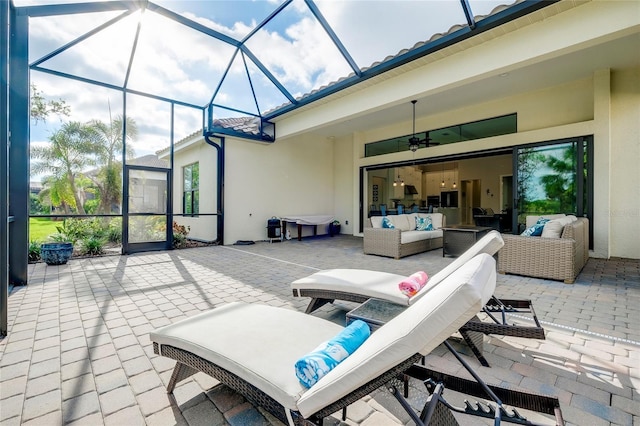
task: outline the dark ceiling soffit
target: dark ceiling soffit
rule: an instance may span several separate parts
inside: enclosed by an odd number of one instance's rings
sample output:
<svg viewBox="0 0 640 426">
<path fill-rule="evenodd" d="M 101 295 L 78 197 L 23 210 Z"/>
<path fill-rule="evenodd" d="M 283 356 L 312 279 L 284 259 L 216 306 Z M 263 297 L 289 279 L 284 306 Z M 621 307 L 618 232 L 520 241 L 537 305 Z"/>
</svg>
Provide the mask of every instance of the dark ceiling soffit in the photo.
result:
<svg viewBox="0 0 640 426">
<path fill-rule="evenodd" d="M 186 107 L 202 110 L 205 108 L 201 105 L 197 105 L 172 99 L 143 92 L 124 88 L 124 87 L 74 75 L 38 66 L 30 66 L 31 70 L 37 71 L 64 78 L 75 80 L 81 82 L 99 86 L 105 88 L 123 92 L 124 91 L 129 94 L 137 95 Z"/>
<path fill-rule="evenodd" d="M 458 161 L 476 158 L 489 157 L 499 155 L 513 154 L 513 147 L 507 147 L 505 148 L 496 148 L 455 154 L 451 154 L 442 156 L 412 160 L 394 162 L 365 166 L 361 166 L 361 169 L 368 171 L 392 168 L 395 167 L 418 166 L 428 164 L 435 164 L 452 161 Z"/>
<path fill-rule="evenodd" d="M 265 119 L 270 120 L 301 107 L 350 87 L 360 82 L 384 73 L 400 66 L 484 32 L 553 4 L 561 0 L 526 0 L 521 3 L 512 6 L 494 15 L 489 16 L 478 22 L 473 30 L 467 27 L 411 50 L 363 71 L 360 76 L 354 75 L 308 95 L 298 99 L 295 104 L 289 104 L 264 114 Z"/>
</svg>

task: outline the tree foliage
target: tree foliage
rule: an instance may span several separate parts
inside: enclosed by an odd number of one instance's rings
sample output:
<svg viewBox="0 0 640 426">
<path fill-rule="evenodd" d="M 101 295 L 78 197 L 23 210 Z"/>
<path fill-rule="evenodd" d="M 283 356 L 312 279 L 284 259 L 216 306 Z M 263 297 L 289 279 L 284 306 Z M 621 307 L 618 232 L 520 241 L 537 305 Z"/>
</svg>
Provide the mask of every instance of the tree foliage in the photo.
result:
<svg viewBox="0 0 640 426">
<path fill-rule="evenodd" d="M 70 116 L 70 108 L 63 99 L 54 100 L 46 99 L 41 91 L 37 88 L 35 84 L 31 84 L 30 107 L 30 117 L 34 120 L 36 124 L 40 121 L 46 121 L 50 114 L 66 116 Z"/>
<path fill-rule="evenodd" d="M 31 155 L 34 160 L 31 171 L 34 175 L 44 174 L 48 175 L 43 179 L 43 189 L 38 197 L 40 202 L 62 209 L 64 214 L 85 214 L 87 209 L 95 213 L 107 214 L 119 211 L 122 197 L 122 154 L 124 143 L 123 135 L 126 128 L 126 158 L 132 158 L 135 152 L 129 143 L 137 138 L 138 130 L 135 121 L 128 116 L 125 120 L 121 114 L 107 124 L 95 119 L 85 123 L 74 121 L 65 123 L 49 137 L 49 145 L 32 148 Z M 44 121 L 52 114 L 69 116 L 70 108 L 63 99 L 49 100 L 35 85 L 31 85 L 31 117 L 35 122 Z M 87 204 L 87 194 L 91 199 L 91 193 L 96 197 Z"/>
<path fill-rule="evenodd" d="M 136 139 L 138 134 L 136 122 L 130 116 L 125 119 L 120 115 L 106 124 L 96 119 L 88 123 L 98 133 L 100 147 L 96 152 L 96 156 L 100 169 L 97 174 L 89 176 L 98 189 L 100 201 L 98 209 L 99 213 L 107 214 L 112 213 L 113 206 L 117 206 L 121 204 L 122 173 L 122 165 L 121 158 L 123 146 L 123 134 L 126 127 L 126 141 L 130 142 Z M 130 144 L 126 144 L 126 157 L 131 158 L 135 154 Z"/>
<path fill-rule="evenodd" d="M 78 214 L 85 214 L 83 204 L 84 200 L 83 193 L 79 191 L 83 171 L 92 166 L 96 166 L 96 158 L 95 153 L 101 149 L 99 133 L 91 126 L 78 122 L 63 123 L 61 128 L 52 134 L 49 139 L 51 143 L 46 146 L 38 146 L 31 149 L 31 156 L 38 161 L 33 164 L 32 172 L 36 174 L 50 173 L 53 180 L 50 185 L 56 188 L 56 198 L 59 197 L 58 201 L 64 201 L 67 206 L 74 207 Z M 56 201 L 52 192 L 52 203 Z"/>
</svg>

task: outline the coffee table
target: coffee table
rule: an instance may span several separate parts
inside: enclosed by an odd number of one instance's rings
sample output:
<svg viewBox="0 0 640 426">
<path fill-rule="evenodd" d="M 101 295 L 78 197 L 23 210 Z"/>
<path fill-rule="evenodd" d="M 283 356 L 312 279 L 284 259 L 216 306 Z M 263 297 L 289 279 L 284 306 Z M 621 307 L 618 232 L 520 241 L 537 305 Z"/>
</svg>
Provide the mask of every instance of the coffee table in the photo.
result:
<svg viewBox="0 0 640 426">
<path fill-rule="evenodd" d="M 443 258 L 447 255 L 455 256 L 459 256 L 492 229 L 491 227 L 485 227 L 469 225 L 456 225 L 442 228 L 443 232 Z"/>
<path fill-rule="evenodd" d="M 369 299 L 346 314 L 346 326 L 358 319 L 367 323 L 370 327 L 371 331 L 375 331 L 387 322 L 407 309 L 407 306 L 395 304 L 390 302 L 378 299 Z"/>
</svg>

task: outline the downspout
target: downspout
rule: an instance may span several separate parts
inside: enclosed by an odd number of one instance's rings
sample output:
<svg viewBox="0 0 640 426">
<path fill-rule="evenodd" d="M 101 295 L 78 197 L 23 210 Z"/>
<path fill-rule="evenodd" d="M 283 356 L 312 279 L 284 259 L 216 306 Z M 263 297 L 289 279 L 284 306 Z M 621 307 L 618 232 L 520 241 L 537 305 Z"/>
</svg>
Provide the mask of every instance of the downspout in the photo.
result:
<svg viewBox="0 0 640 426">
<path fill-rule="evenodd" d="M 225 157 L 224 153 L 225 147 L 225 137 L 219 137 L 220 145 L 210 139 L 208 135 L 204 135 L 205 142 L 215 148 L 217 152 L 217 201 L 216 205 L 217 215 L 217 235 L 216 244 L 220 245 L 224 245 L 224 215 L 223 211 L 224 207 L 224 187 L 225 165 Z"/>
</svg>

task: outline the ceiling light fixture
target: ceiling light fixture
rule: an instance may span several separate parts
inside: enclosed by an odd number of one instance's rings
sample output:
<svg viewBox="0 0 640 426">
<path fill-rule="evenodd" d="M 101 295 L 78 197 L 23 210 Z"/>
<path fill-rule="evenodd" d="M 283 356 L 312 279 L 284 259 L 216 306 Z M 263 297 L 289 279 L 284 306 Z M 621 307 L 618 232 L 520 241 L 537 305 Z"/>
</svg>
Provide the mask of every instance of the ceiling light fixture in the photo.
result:
<svg viewBox="0 0 640 426">
<path fill-rule="evenodd" d="M 398 176 L 396 180 L 394 180 L 393 185 L 394 187 L 399 185 L 401 186 L 405 186 L 404 180 L 402 180 L 398 173 Z"/>
<path fill-rule="evenodd" d="M 411 102 L 413 105 L 413 130 L 412 137 L 408 140 L 409 146 L 409 150 L 415 153 L 420 147 L 421 144 L 427 147 L 434 145 L 439 145 L 439 143 L 432 143 L 430 138 L 426 137 L 426 138 L 422 140 L 416 136 L 415 131 L 415 125 L 416 121 L 415 114 L 415 107 L 418 100 L 412 100 Z"/>
</svg>

